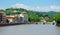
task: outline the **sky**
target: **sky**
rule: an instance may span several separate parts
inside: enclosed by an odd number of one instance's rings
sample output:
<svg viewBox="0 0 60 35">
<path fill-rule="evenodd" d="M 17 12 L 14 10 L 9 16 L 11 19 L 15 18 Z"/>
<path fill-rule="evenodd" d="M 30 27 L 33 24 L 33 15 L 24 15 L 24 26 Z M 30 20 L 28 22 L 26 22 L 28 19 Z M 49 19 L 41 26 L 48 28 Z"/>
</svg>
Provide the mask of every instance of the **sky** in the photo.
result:
<svg viewBox="0 0 60 35">
<path fill-rule="evenodd" d="M 60 11 L 60 0 L 0 0 L 0 9 L 4 9 L 13 7 L 14 8 L 23 8 L 28 10 L 41 11 Z"/>
</svg>

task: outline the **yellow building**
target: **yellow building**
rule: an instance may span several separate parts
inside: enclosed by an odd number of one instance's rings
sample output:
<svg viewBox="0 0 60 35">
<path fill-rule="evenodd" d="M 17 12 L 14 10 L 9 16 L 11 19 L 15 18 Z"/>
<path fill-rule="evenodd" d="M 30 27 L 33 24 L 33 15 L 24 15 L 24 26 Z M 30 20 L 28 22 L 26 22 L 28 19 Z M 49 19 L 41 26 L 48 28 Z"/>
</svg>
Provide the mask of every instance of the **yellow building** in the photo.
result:
<svg viewBox="0 0 60 35">
<path fill-rule="evenodd" d="M 14 18 L 14 15 L 9 15 L 11 16 L 7 16 L 7 19 L 10 21 L 8 22 L 13 22 Z"/>
</svg>

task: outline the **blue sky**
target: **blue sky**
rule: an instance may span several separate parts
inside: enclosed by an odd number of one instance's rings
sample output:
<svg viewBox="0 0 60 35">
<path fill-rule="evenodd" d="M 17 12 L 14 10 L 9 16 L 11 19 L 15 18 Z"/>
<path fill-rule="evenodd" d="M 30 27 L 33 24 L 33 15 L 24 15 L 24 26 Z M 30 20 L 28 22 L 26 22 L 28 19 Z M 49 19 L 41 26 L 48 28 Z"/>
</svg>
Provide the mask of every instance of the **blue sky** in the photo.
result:
<svg viewBox="0 0 60 35">
<path fill-rule="evenodd" d="M 0 0 L 0 9 L 3 9 L 13 7 L 20 7 L 21 8 L 22 7 L 28 9 L 36 10 L 39 11 L 39 10 L 42 11 L 42 10 L 47 11 L 48 10 L 49 11 L 50 10 L 59 11 L 60 7 L 60 0 Z M 46 10 L 44 10 L 45 8 Z M 56 8 L 57 8 L 57 9 L 56 10 Z"/>
</svg>

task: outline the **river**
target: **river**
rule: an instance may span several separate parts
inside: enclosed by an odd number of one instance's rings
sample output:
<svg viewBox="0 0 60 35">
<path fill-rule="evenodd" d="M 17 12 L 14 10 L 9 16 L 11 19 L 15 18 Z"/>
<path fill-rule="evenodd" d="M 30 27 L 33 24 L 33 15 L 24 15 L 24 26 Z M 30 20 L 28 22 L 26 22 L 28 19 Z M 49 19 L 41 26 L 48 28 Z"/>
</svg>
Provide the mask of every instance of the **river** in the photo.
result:
<svg viewBox="0 0 60 35">
<path fill-rule="evenodd" d="M 31 25 L 25 24 L 27 25 L 18 25 L 10 26 L 0 27 L 0 35 L 60 35 L 60 27 L 58 27 L 54 25 L 47 25 L 35 24 L 29 24 Z"/>
</svg>

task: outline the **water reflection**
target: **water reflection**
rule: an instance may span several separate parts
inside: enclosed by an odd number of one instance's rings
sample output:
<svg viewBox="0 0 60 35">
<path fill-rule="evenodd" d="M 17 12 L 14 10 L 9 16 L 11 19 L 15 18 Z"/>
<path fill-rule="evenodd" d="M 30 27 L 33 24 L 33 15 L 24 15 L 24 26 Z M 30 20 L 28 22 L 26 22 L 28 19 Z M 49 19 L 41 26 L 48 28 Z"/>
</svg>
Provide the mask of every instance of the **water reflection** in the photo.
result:
<svg viewBox="0 0 60 35">
<path fill-rule="evenodd" d="M 43 25 L 37 24 L 33 24 L 31 25 L 20 25 L 12 26 L 0 27 L 0 35 L 60 35 L 60 27 L 58 27 L 54 25 Z"/>
</svg>

